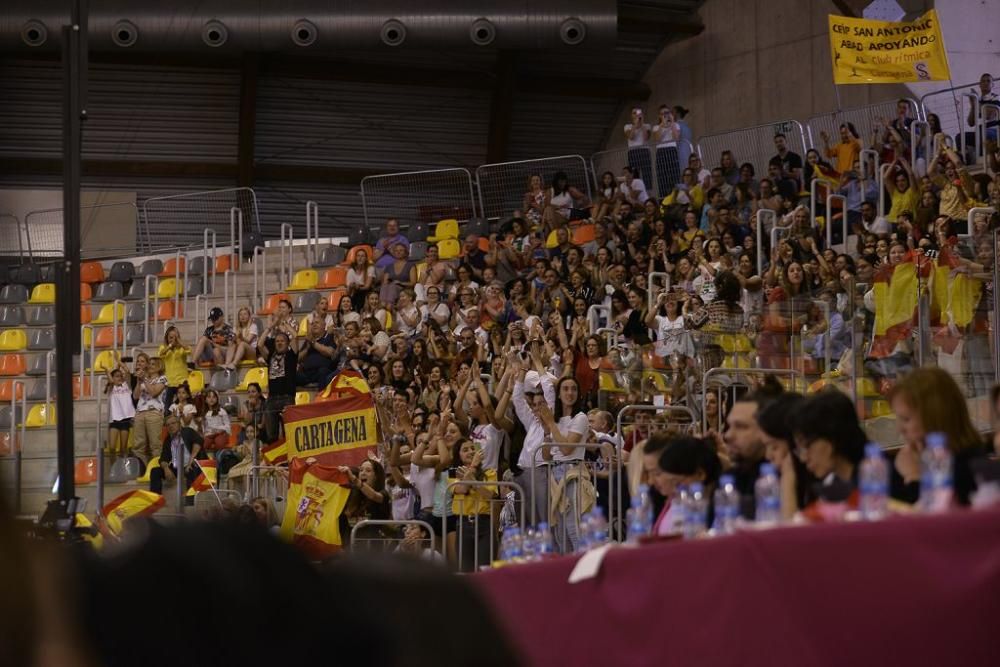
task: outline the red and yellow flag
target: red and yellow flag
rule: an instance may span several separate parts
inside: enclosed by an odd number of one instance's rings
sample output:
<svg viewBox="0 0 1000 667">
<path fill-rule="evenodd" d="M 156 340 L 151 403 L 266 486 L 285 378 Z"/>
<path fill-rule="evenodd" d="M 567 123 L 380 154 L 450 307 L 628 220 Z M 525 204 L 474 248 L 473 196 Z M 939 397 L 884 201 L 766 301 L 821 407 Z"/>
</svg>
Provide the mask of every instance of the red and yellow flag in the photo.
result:
<svg viewBox="0 0 1000 667">
<path fill-rule="evenodd" d="M 110 532 L 115 535 L 119 535 L 126 521 L 135 517 L 152 515 L 165 505 L 165 500 L 162 495 L 143 490 L 134 490 L 125 493 L 112 500 L 102 508 L 101 513 Z"/>
<path fill-rule="evenodd" d="M 370 389 L 364 377 L 357 371 L 345 369 L 336 374 L 325 388 L 316 395 L 315 401 L 328 401 L 351 396 L 370 395 Z"/>
<path fill-rule="evenodd" d="M 280 440 L 260 450 L 261 456 L 263 460 L 267 465 L 274 466 L 285 464 L 288 462 L 288 449 L 284 440 Z"/>
<path fill-rule="evenodd" d="M 358 466 L 367 459 L 370 452 L 374 452 L 379 439 L 377 425 L 376 411 L 370 392 L 345 398 L 296 406 L 287 406 L 284 411 L 285 443 L 289 460 L 302 459 L 312 459 L 324 465 L 337 466 Z"/>
<path fill-rule="evenodd" d="M 198 477 L 192 483 L 187 492 L 187 496 L 193 496 L 202 491 L 207 491 L 216 486 L 218 482 L 217 465 L 216 460 L 196 460 L 195 465 L 199 467 L 201 471 Z"/>
<path fill-rule="evenodd" d="M 890 354 L 897 343 L 908 335 L 912 329 L 918 303 L 918 293 L 919 283 L 917 267 L 911 258 L 894 266 L 885 266 L 876 273 L 873 286 L 875 311 L 873 357 L 882 357 Z"/>
<path fill-rule="evenodd" d="M 350 489 L 342 485 L 348 482 L 347 476 L 335 467 L 307 463 L 301 459 L 293 459 L 290 464 L 288 489 L 285 512 L 281 526 L 281 536 L 287 541 L 302 549 L 310 559 L 321 560 L 340 551 L 343 543 L 339 525 L 340 517 L 350 494 Z"/>
</svg>

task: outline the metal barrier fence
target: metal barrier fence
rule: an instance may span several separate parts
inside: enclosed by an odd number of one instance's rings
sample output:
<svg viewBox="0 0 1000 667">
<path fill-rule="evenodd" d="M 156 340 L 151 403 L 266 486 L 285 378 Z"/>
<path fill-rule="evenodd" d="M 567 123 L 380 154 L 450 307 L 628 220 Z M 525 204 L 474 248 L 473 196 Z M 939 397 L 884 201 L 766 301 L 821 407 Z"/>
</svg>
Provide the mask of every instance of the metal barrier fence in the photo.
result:
<svg viewBox="0 0 1000 667">
<path fill-rule="evenodd" d="M 962 108 L 962 95 L 971 92 L 980 93 L 979 82 L 977 81 L 939 90 L 923 95 L 919 101 L 922 120 L 928 120 L 929 115 L 934 114 L 939 118 L 941 125 L 941 131 L 947 136 L 953 138 L 960 133 L 971 132 L 972 128 L 968 126 L 966 115 Z M 1000 78 L 1000 75 L 994 75 L 994 79 Z"/>
<path fill-rule="evenodd" d="M 18 257 L 22 262 L 26 259 L 24 251 L 24 240 L 22 233 L 21 222 L 14 214 L 8 213 L 0 213 L 0 256 L 5 256 Z"/>
<path fill-rule="evenodd" d="M 889 123 L 898 117 L 898 100 L 894 100 L 817 115 L 810 118 L 806 124 L 807 136 L 809 147 L 822 151 L 821 132 L 825 131 L 831 137 L 831 146 L 839 141 L 839 126 L 844 123 L 850 123 L 854 125 L 863 143 L 869 138 L 879 119 Z M 917 120 L 921 117 L 918 102 L 910 98 L 900 98 L 907 103 L 907 117 L 912 120 Z"/>
<path fill-rule="evenodd" d="M 444 558 L 435 549 L 435 532 L 431 524 L 421 520 L 361 520 L 351 528 L 349 546 L 350 552 L 361 552 L 398 553 L 428 559 Z M 418 535 L 407 530 L 411 527 L 417 529 Z"/>
<path fill-rule="evenodd" d="M 681 176 L 687 165 L 687 158 L 694 150 L 693 145 L 684 139 L 667 146 L 648 146 L 628 147 L 597 152 L 591 155 L 590 166 L 593 179 L 595 197 L 601 193 L 602 187 L 601 180 L 604 173 L 610 172 L 619 178 L 625 165 L 639 170 L 638 177 L 642 180 L 649 194 L 658 198 L 666 197 L 681 180 Z"/>
<path fill-rule="evenodd" d="M 524 530 L 524 512 L 525 497 L 524 489 L 515 482 L 499 481 L 473 481 L 455 480 L 446 487 L 446 498 L 452 498 L 456 527 L 452 534 L 448 532 L 448 517 L 442 517 L 441 527 L 450 561 L 461 572 L 472 572 L 491 564 L 497 559 L 501 532 L 511 520 Z M 459 488 L 466 490 L 462 495 L 454 492 Z M 450 536 L 455 535 L 453 545 Z M 505 508 L 509 513 L 504 516 Z"/>
<path fill-rule="evenodd" d="M 540 176 L 544 190 L 550 188 L 554 174 L 561 172 L 566 173 L 569 185 L 578 189 L 591 198 L 591 184 L 587 164 L 583 157 L 579 155 L 562 156 L 482 165 L 477 168 L 475 173 L 478 189 L 481 215 L 489 219 L 494 220 L 509 216 L 515 211 L 522 208 L 524 195 L 528 190 L 530 178 L 535 175 Z"/>
<path fill-rule="evenodd" d="M 32 210 L 25 215 L 24 232 L 28 254 L 32 260 L 38 257 L 60 257 L 63 253 L 63 208 Z M 133 201 L 101 203 L 81 206 L 81 242 L 85 244 L 89 232 L 100 220 L 101 216 L 106 214 L 127 216 L 133 220 L 136 233 L 136 246 L 133 251 L 137 251 L 141 245 L 138 211 Z"/>
<path fill-rule="evenodd" d="M 252 188 L 243 187 L 210 191 L 204 191 L 150 198 L 143 202 L 143 219 L 145 241 L 148 248 L 183 243 L 195 244 L 201 242 L 206 228 L 214 231 L 225 239 L 224 245 L 238 246 L 240 230 L 233 228 L 233 209 L 237 207 L 243 214 L 241 220 L 242 230 L 262 234 L 256 195 Z"/>
<path fill-rule="evenodd" d="M 709 168 L 716 166 L 722 153 L 727 150 L 732 152 L 737 169 L 743 162 L 750 162 L 755 168 L 756 178 L 762 178 L 767 172 L 767 167 L 771 158 L 778 154 L 774 144 L 774 137 L 779 133 L 785 135 L 788 149 L 804 158 L 806 151 L 806 141 L 803 127 L 798 120 L 785 120 L 704 136 L 699 139 L 699 152 L 707 157 Z"/>
<path fill-rule="evenodd" d="M 365 222 L 373 239 L 377 238 L 386 220 L 396 218 L 404 231 L 421 222 L 426 228 L 440 220 L 453 218 L 461 222 L 467 221 L 476 215 L 476 200 L 471 173 L 465 168 L 442 169 L 384 174 L 364 177 L 361 182 L 361 195 Z"/>
</svg>

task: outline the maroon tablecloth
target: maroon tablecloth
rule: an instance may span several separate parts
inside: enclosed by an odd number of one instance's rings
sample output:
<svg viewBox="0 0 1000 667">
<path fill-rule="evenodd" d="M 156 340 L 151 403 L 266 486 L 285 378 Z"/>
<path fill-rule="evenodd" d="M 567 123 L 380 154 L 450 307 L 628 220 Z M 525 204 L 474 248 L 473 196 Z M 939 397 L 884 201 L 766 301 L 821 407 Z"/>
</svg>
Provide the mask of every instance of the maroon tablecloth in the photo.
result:
<svg viewBox="0 0 1000 667">
<path fill-rule="evenodd" d="M 652 544 L 638 549 L 612 549 L 596 578 L 573 585 L 566 583 L 576 558 L 507 567 L 472 577 L 492 602 L 531 665 L 593 665 L 620 667 L 630 665 L 773 665 L 780 666 L 835 665 L 934 665 L 1000 665 L 1000 511 L 991 510 L 932 517 L 901 517 L 882 522 L 786 528 L 716 539 Z"/>
</svg>

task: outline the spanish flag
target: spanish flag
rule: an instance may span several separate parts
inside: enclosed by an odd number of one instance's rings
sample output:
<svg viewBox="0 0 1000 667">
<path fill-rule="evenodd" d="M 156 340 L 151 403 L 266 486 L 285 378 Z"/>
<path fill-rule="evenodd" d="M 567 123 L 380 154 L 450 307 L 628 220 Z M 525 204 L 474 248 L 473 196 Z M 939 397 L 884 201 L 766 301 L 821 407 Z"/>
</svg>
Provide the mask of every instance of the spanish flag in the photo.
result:
<svg viewBox="0 0 1000 667">
<path fill-rule="evenodd" d="M 953 245 L 949 244 L 942 248 L 934 278 L 941 283 L 935 286 L 934 293 L 939 302 L 942 313 L 942 324 L 952 323 L 959 327 L 968 326 L 973 320 L 976 308 L 982 295 L 982 281 L 963 273 L 952 275 L 951 271 L 964 265 Z"/>
<path fill-rule="evenodd" d="M 120 535 L 125 522 L 135 517 L 152 515 L 165 505 L 165 500 L 163 496 L 149 491 L 141 490 L 134 490 L 125 493 L 114 499 L 102 508 L 101 513 L 110 532 L 114 535 Z"/>
<path fill-rule="evenodd" d="M 187 492 L 187 496 L 193 496 L 202 491 L 207 491 L 216 486 L 218 482 L 217 465 L 215 460 L 196 460 L 195 464 L 200 468 L 201 472 L 197 478 L 192 483 Z"/>
<path fill-rule="evenodd" d="M 327 386 L 322 391 L 317 394 L 314 402 L 320 401 L 335 400 L 343 397 L 365 395 L 370 394 L 370 389 L 364 377 L 357 371 L 345 369 L 335 375 Z"/>
<path fill-rule="evenodd" d="M 348 481 L 347 476 L 335 467 L 307 463 L 301 459 L 293 459 L 290 464 L 289 483 L 285 512 L 280 531 L 282 538 L 300 548 L 312 560 L 322 560 L 340 551 L 343 543 L 339 527 L 340 517 L 351 491 L 344 486 Z"/>
<path fill-rule="evenodd" d="M 906 260 L 895 266 L 884 266 L 876 273 L 873 286 L 875 311 L 874 336 L 871 356 L 877 358 L 885 357 L 891 354 L 897 343 L 909 335 L 913 327 L 917 308 L 919 283 L 917 266 L 909 256 Z"/>
<path fill-rule="evenodd" d="M 95 550 L 103 548 L 104 538 L 99 528 L 83 513 L 77 513 L 75 516 L 75 527 L 78 528 L 83 535 L 83 539 L 91 544 Z"/>
<path fill-rule="evenodd" d="M 288 462 L 288 448 L 285 440 L 280 440 L 260 450 L 261 456 L 267 465 L 274 466 L 285 464 Z"/>
</svg>

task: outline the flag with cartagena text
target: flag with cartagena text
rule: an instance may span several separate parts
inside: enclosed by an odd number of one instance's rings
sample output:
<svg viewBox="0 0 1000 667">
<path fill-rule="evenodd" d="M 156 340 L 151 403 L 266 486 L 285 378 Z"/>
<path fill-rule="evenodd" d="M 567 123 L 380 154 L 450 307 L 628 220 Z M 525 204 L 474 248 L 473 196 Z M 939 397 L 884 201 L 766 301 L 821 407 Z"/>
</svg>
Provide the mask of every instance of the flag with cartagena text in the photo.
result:
<svg viewBox="0 0 1000 667">
<path fill-rule="evenodd" d="M 375 452 L 379 440 L 376 410 L 370 392 L 339 399 L 287 407 L 284 411 L 285 443 L 288 461 L 301 459 L 330 466 L 358 466 Z"/>
</svg>

